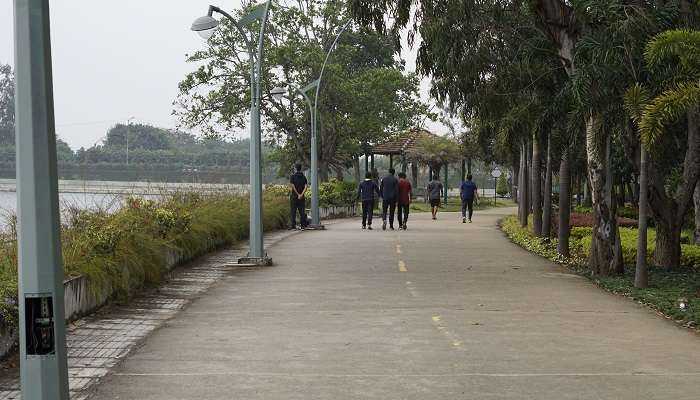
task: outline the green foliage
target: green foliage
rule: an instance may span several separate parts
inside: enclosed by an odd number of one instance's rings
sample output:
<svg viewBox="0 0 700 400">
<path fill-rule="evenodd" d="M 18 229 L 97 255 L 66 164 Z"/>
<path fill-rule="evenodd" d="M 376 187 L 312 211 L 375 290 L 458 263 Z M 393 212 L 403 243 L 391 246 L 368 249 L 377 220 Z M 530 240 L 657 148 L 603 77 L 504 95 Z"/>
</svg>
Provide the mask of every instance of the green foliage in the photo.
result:
<svg viewBox="0 0 700 400">
<path fill-rule="evenodd" d="M 574 207 L 574 213 L 585 214 L 592 214 L 593 211 L 591 207 L 578 206 Z"/>
<path fill-rule="evenodd" d="M 335 179 L 333 179 L 328 182 L 321 183 L 319 188 L 320 190 L 319 198 L 322 205 L 329 206 L 345 206 L 353 204 L 357 201 L 357 184 L 353 182 L 340 181 Z"/>
<path fill-rule="evenodd" d="M 593 278 L 585 264 L 585 259 L 579 255 L 575 255 L 569 260 L 561 260 L 556 252 L 557 245 L 556 240 L 546 241 L 536 237 L 526 228 L 521 227 L 516 216 L 508 216 L 501 223 L 501 228 L 512 241 L 529 251 L 554 261 L 563 263 L 577 273 L 592 279 L 603 288 L 611 292 L 629 297 L 648 305 L 675 320 L 681 322 L 691 327 L 696 327 L 700 319 L 700 269 L 689 269 L 681 271 L 671 271 L 653 267 L 649 268 L 649 276 L 650 286 L 646 289 L 635 289 L 634 284 L 634 268 L 627 268 L 625 274 L 617 276 L 599 277 Z M 579 253 L 581 249 L 579 238 L 590 238 L 592 232 L 591 228 L 572 228 L 571 237 L 572 254 Z M 684 244 L 684 256 L 692 257 L 695 263 L 698 259 L 700 246 L 693 246 L 689 252 Z M 629 249 L 634 247 L 629 244 L 633 236 L 630 229 L 623 237 L 623 247 Z M 680 310 L 677 303 L 679 298 L 686 298 L 689 302 L 689 307 L 687 311 Z M 629 259 L 630 255 L 627 251 L 624 259 Z M 685 264 L 690 266 L 690 260 Z M 654 234 L 650 231 L 650 238 Z"/>
<path fill-rule="evenodd" d="M 376 143 L 394 132 L 413 127 L 423 121 L 425 116 L 431 114 L 419 98 L 419 81 L 416 75 L 404 71 L 404 62 L 395 56 L 397 48 L 389 38 L 351 24 L 338 41 L 326 65 L 318 105 L 318 113 L 321 168 L 344 168 L 360 150 L 362 143 Z M 309 165 L 310 119 L 308 107 L 303 97 L 289 85 L 303 87 L 318 78 L 328 50 L 348 18 L 346 2 L 331 0 L 283 0 L 272 12 L 266 32 L 264 65 L 279 67 L 263 69 L 261 111 L 267 124 L 263 130 L 267 140 L 282 152 L 278 157 L 284 168 L 297 161 Z M 180 93 L 176 102 L 176 112 L 185 126 L 197 127 L 210 136 L 222 136 L 246 125 L 250 105 L 249 66 L 243 39 L 238 31 L 225 21 L 209 40 L 206 48 L 189 56 L 188 61 L 198 66 L 179 85 Z M 288 95 L 283 99 L 275 99 L 267 95 L 273 87 L 289 87 Z"/>
<path fill-rule="evenodd" d="M 502 197 L 509 193 L 509 190 L 507 181 L 505 175 L 501 175 L 497 180 L 496 189 L 496 193 L 500 196 Z"/>
<path fill-rule="evenodd" d="M 196 193 L 178 193 L 157 202 L 134 197 L 127 199 L 123 208 L 113 213 L 72 209 L 68 211 L 68 223 L 62 227 L 62 250 L 65 273 L 67 277 L 86 275 L 93 283 L 96 290 L 114 289 L 122 297 L 141 287 L 158 283 L 166 269 L 167 251 L 178 251 L 184 259 L 191 259 L 212 250 L 247 238 L 249 222 L 249 206 L 247 198 L 229 194 L 203 195 Z M 17 274 L 16 233 L 12 224 L 10 232 L 0 234 L 0 323 L 15 324 L 17 316 Z M 289 209 L 287 197 L 273 191 L 266 191 L 264 199 L 264 229 L 268 231 L 284 227 L 288 218 Z"/>
<path fill-rule="evenodd" d="M 418 145 L 414 147 L 415 150 L 407 152 L 407 157 L 424 165 L 431 166 L 436 173 L 439 173 L 442 167 L 447 163 L 453 163 L 459 161 L 461 157 L 459 145 L 449 138 L 435 135 L 427 135 L 420 137 Z"/>
</svg>

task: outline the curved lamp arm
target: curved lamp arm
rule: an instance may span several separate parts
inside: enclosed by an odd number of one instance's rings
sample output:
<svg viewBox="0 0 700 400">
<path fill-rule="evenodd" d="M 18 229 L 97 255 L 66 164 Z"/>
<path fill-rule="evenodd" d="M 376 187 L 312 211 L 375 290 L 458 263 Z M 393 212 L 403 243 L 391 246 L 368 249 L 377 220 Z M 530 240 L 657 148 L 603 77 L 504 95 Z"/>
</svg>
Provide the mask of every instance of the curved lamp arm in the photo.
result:
<svg viewBox="0 0 700 400">
<path fill-rule="evenodd" d="M 213 16 L 213 13 L 216 12 L 220 14 L 226 18 L 231 22 L 241 35 L 244 39 L 248 48 L 250 53 L 253 54 L 253 44 L 241 26 L 235 18 L 228 13 L 222 9 L 216 6 L 210 5 L 208 13 L 209 16 Z"/>
<path fill-rule="evenodd" d="M 315 99 L 315 108 L 318 104 L 318 99 L 320 92 L 321 82 L 327 63 L 332 52 L 341 36 L 344 32 L 351 24 L 353 20 L 349 20 L 343 27 L 336 37 L 331 47 L 330 47 L 323 64 L 321 70 L 318 80 L 318 84 L 316 88 Z"/>
</svg>

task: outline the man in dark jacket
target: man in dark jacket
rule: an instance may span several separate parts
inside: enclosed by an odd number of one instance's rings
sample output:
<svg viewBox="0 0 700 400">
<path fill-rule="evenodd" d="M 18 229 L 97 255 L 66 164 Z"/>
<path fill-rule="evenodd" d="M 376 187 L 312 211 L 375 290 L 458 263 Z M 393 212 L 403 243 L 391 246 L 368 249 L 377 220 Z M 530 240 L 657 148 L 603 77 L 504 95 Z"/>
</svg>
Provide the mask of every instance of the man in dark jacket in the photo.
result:
<svg viewBox="0 0 700 400">
<path fill-rule="evenodd" d="M 365 176 L 365 180 L 359 184 L 358 191 L 358 197 L 362 203 L 362 229 L 367 229 L 372 230 L 372 223 L 374 204 L 375 200 L 380 194 L 378 187 L 372 178 L 372 175 L 369 171 Z"/>
<path fill-rule="evenodd" d="M 305 194 L 308 188 L 308 182 L 302 171 L 302 164 L 296 164 L 296 173 L 290 177 L 290 202 L 291 224 L 289 229 L 296 229 L 296 214 L 299 212 L 301 228 L 305 228 L 307 224 L 307 220 L 305 211 L 306 205 Z"/>
<path fill-rule="evenodd" d="M 389 174 L 382 179 L 380 190 L 382 199 L 382 215 L 383 225 L 382 229 L 386 231 L 387 221 L 387 210 L 389 210 L 389 225 L 391 230 L 395 230 L 393 226 L 397 203 L 399 195 L 399 180 L 394 176 L 395 171 L 392 167 L 389 171 Z"/>
</svg>

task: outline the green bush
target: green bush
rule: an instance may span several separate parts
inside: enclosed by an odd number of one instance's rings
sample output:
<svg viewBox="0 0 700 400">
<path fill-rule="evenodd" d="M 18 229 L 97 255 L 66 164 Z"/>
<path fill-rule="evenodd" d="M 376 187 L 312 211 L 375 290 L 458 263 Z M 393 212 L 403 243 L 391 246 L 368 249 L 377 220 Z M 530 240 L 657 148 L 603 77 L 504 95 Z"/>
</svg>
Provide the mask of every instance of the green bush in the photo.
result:
<svg viewBox="0 0 700 400">
<path fill-rule="evenodd" d="M 573 209 L 574 213 L 583 214 L 590 214 L 592 213 L 592 209 L 591 207 L 577 206 Z"/>
<path fill-rule="evenodd" d="M 326 206 L 344 206 L 354 204 L 357 198 L 357 187 L 355 183 L 333 179 L 329 181 L 321 183 L 319 189 L 319 197 L 321 205 Z"/>
</svg>

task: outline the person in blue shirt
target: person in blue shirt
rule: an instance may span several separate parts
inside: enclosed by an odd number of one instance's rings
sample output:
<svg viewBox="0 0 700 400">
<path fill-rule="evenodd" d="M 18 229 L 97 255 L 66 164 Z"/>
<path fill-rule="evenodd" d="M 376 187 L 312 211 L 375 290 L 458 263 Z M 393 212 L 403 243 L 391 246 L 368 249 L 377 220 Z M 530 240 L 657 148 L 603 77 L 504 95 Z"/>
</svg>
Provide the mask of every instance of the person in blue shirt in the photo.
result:
<svg viewBox="0 0 700 400">
<path fill-rule="evenodd" d="M 359 184 L 358 191 L 358 197 L 362 203 L 362 211 L 363 215 L 362 220 L 362 229 L 367 229 L 372 230 L 372 222 L 375 199 L 380 196 L 379 188 L 372 178 L 372 173 L 368 172 L 365 176 L 365 180 Z"/>
<path fill-rule="evenodd" d="M 463 223 L 467 223 L 467 209 L 468 211 L 468 219 L 469 223 L 472 223 L 473 210 L 473 206 L 475 199 L 478 203 L 478 190 L 476 184 L 472 180 L 472 176 L 471 174 L 467 176 L 467 178 L 462 184 L 460 190 L 460 195 L 462 202 L 462 209 Z"/>
</svg>

